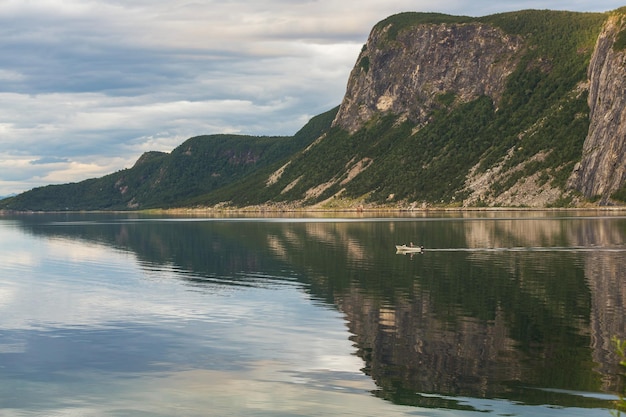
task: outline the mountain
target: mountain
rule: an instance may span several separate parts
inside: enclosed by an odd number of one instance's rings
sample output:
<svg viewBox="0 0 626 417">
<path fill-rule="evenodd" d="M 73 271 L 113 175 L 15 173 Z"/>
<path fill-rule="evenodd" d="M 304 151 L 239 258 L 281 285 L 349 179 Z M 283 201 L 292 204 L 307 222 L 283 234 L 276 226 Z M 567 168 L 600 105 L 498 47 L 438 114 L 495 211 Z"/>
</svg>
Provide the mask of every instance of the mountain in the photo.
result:
<svg viewBox="0 0 626 417">
<path fill-rule="evenodd" d="M 103 177 L 75 183 L 39 187 L 0 202 L 0 208 L 11 210 L 119 210 L 178 207 L 187 204 L 188 200 L 236 182 L 252 173 L 261 172 L 268 166 L 287 157 L 315 140 L 330 123 L 336 113 L 335 109 L 315 117 L 293 137 L 264 137 L 233 135 L 214 135 L 193 137 L 185 141 L 170 153 L 156 152 L 145 152 L 132 167 Z"/>
<path fill-rule="evenodd" d="M 443 206 L 494 206 L 539 207 L 624 204 L 626 197 L 626 85 L 622 67 L 626 59 L 626 7 L 609 13 L 582 13 L 542 10 L 526 10 L 477 18 L 430 13 L 399 13 L 380 22 L 373 28 L 348 79 L 346 94 L 339 107 L 316 117 L 292 137 L 260 137 L 225 135 L 201 136 L 187 140 L 170 153 L 145 153 L 132 168 L 99 178 L 78 183 L 43 187 L 0 201 L 0 208 L 19 210 L 135 209 L 176 207 L 265 205 L 287 207 L 315 206 L 329 208 L 384 206 L 399 208 Z"/>
</svg>

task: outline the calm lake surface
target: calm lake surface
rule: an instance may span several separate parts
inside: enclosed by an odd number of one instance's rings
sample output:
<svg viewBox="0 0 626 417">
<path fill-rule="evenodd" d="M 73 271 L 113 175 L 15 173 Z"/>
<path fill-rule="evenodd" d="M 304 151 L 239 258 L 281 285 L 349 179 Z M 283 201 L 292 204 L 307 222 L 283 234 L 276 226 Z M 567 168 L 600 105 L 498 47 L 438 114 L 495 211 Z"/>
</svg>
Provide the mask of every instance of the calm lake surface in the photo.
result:
<svg viewBox="0 0 626 417">
<path fill-rule="evenodd" d="M 0 416 L 478 416 L 611 416 L 610 408 L 622 384 L 611 337 L 626 338 L 626 216 L 601 212 L 477 212 L 460 214 L 434 213 L 398 218 L 170 218 L 129 215 L 77 214 L 0 216 Z M 396 255 L 394 245 L 411 241 L 426 248 L 424 254 Z"/>
</svg>

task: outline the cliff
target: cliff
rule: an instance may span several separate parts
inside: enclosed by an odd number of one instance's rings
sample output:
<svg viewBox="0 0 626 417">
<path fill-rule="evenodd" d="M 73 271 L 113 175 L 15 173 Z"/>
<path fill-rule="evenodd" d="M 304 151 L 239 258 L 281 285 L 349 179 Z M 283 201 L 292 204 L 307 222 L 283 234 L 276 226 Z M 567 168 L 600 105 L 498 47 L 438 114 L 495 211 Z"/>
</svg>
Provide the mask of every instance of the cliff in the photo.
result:
<svg viewBox="0 0 626 417">
<path fill-rule="evenodd" d="M 292 137 L 261 138 L 226 135 L 201 136 L 188 140 L 169 154 L 146 154 L 130 169 L 81 183 L 38 188 L 0 202 L 0 209 L 30 210 L 101 209 L 137 209 L 157 207 L 253 206 L 310 207 L 333 209 L 380 207 L 407 209 L 440 206 L 471 207 L 563 207 L 626 204 L 626 82 L 622 76 L 626 57 L 626 8 L 609 13 L 582 13 L 542 10 L 527 10 L 475 18 L 424 13 L 401 13 L 383 20 L 373 28 L 352 69 L 341 106 L 316 117 Z"/>
<path fill-rule="evenodd" d="M 590 129 L 583 146 L 582 160 L 576 167 L 568 185 L 583 193 L 588 198 L 600 198 L 602 203 L 607 203 L 612 193 L 623 187 L 626 181 L 626 80 L 623 75 L 626 62 L 626 48 L 622 43 L 626 27 L 625 15 L 617 14 L 608 19 L 599 37 L 589 68 L 589 87 Z"/>
<path fill-rule="evenodd" d="M 447 23 L 418 25 L 399 32 L 393 31 L 395 23 L 391 20 L 386 20 L 377 25 L 370 35 L 349 78 L 347 91 L 334 124 L 353 133 L 358 130 L 375 115 L 382 112 L 388 112 L 405 117 L 419 125 L 428 122 L 434 110 L 442 107 L 446 101 L 453 101 L 458 104 L 469 102 L 481 96 L 488 96 L 496 103 L 500 100 L 508 77 L 515 69 L 523 43 L 521 37 L 508 35 L 501 29 L 482 23 Z"/>
<path fill-rule="evenodd" d="M 439 15 L 430 22 L 398 29 L 407 14 L 390 17 L 375 26 L 363 48 L 349 79 L 346 94 L 333 125 L 355 133 L 377 115 L 387 112 L 416 123 L 418 129 L 430 122 L 438 110 L 445 108 L 446 104 L 459 105 L 487 95 L 497 110 L 500 106 L 502 97 L 515 81 L 510 79 L 512 74 L 538 69 L 545 74 L 555 73 L 555 56 L 548 53 L 532 54 L 528 50 L 543 48 L 534 43 L 532 33 L 507 33 L 502 27 L 511 28 L 509 24 L 490 17 L 477 20 L 458 18 L 453 22 L 448 22 L 445 15 Z M 570 97 L 588 95 L 589 121 L 580 160 L 575 164 L 565 187 L 543 180 L 550 170 L 530 172 L 528 166 L 546 158 L 557 150 L 548 146 L 516 164 L 506 164 L 523 146 L 512 144 L 498 162 L 481 171 L 479 162 L 466 174 L 464 206 L 482 204 L 504 206 L 524 205 L 542 207 L 564 198 L 581 203 L 575 192 L 579 192 L 587 199 L 599 200 L 601 205 L 610 204 L 613 195 L 626 185 L 626 81 L 623 76 L 626 59 L 626 20 L 621 10 L 614 12 L 605 22 L 596 44 L 587 70 L 588 80 L 580 80 L 570 92 Z M 549 120 L 544 115 L 527 127 L 519 126 L 518 143 L 526 142 Z M 519 177 L 518 181 L 509 181 L 508 187 L 494 194 L 494 188 L 511 177 Z M 585 47 L 579 47 L 576 54 L 585 55 Z M 563 104 L 562 100 L 553 109 L 560 112 Z M 584 117 L 580 112 L 574 118 Z M 532 95 L 532 88 L 525 92 Z"/>
</svg>

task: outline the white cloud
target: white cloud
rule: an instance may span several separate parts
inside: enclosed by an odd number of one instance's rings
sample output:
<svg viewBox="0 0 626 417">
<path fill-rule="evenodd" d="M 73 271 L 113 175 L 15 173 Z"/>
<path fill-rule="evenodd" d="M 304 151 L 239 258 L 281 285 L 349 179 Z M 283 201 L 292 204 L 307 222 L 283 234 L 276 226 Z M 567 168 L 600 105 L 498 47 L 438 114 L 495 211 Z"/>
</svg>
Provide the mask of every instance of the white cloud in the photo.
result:
<svg viewBox="0 0 626 417">
<path fill-rule="evenodd" d="M 16 81 L 20 81 L 24 80 L 25 76 L 17 71 L 0 69 L 0 80 L 5 81 L 15 82 Z"/>
<path fill-rule="evenodd" d="M 101 175 L 130 166 L 145 150 L 170 150 L 190 136 L 215 133 L 240 133 L 266 135 L 293 135 L 309 118 L 341 103 L 348 76 L 372 26 L 385 17 L 403 11 L 432 11 L 463 15 L 481 15 L 528 8 L 544 8 L 589 11 L 611 10 L 623 5 L 616 1 L 511 1 L 507 2 L 410 0 L 386 2 L 371 0 L 350 1 L 310 0 L 229 1 L 115 0 L 7 0 L 0 2 L 0 53 L 5 58 L 0 66 L 0 195 L 21 191 L 52 181 L 79 181 L 87 175 Z M 32 161 L 58 161 L 33 165 Z"/>
</svg>

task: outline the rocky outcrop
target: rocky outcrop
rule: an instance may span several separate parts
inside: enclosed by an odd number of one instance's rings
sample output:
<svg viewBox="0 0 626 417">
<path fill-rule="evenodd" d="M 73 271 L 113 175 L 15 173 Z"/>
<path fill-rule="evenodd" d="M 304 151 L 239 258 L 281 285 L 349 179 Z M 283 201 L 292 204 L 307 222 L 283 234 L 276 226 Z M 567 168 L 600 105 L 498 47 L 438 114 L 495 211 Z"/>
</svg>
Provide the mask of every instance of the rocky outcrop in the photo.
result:
<svg viewBox="0 0 626 417">
<path fill-rule="evenodd" d="M 402 30 L 394 37 L 390 33 L 394 23 L 375 26 L 350 76 L 347 91 L 333 124 L 351 132 L 355 131 L 376 114 L 389 111 L 406 117 L 419 124 L 426 122 L 435 108 L 450 104 L 466 102 L 483 95 L 490 96 L 496 104 L 505 86 L 506 79 L 515 69 L 517 53 L 523 46 L 522 40 L 518 37 L 505 34 L 502 30 L 483 23 L 422 24 Z"/>
<path fill-rule="evenodd" d="M 584 143 L 582 159 L 575 169 L 569 181 L 569 186 L 582 192 L 586 198 L 601 197 L 601 203 L 606 203 L 612 194 L 626 182 L 626 79 L 624 75 L 626 64 L 626 49 L 616 47 L 615 42 L 621 31 L 626 30 L 626 18 L 622 15 L 616 15 L 609 18 L 597 42 L 588 71 L 590 83 L 589 89 L 590 127 L 589 133 Z"/>
</svg>

